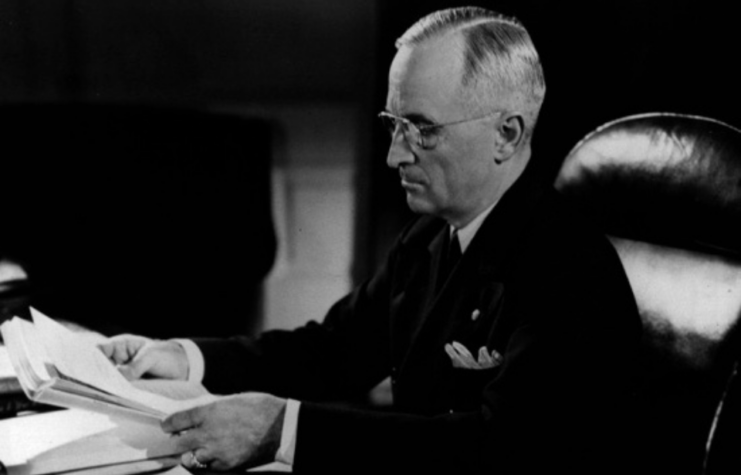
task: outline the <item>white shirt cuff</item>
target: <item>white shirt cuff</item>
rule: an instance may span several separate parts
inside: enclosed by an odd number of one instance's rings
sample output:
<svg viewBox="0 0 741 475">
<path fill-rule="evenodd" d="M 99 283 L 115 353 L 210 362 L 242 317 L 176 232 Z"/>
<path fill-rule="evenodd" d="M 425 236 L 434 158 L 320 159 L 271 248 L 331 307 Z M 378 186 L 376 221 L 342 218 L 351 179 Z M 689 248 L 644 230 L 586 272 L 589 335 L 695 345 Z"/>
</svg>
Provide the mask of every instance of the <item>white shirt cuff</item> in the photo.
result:
<svg viewBox="0 0 741 475">
<path fill-rule="evenodd" d="M 203 380 L 205 372 L 205 363 L 203 355 L 199 348 L 192 340 L 184 339 L 174 339 L 173 341 L 179 344 L 184 348 L 188 362 L 189 371 L 187 381 L 193 383 L 201 383 Z"/>
<path fill-rule="evenodd" d="M 276 461 L 293 466 L 296 446 L 296 437 L 299 411 L 300 407 L 300 402 L 292 399 L 288 399 L 283 423 L 280 447 L 276 455 Z"/>
</svg>

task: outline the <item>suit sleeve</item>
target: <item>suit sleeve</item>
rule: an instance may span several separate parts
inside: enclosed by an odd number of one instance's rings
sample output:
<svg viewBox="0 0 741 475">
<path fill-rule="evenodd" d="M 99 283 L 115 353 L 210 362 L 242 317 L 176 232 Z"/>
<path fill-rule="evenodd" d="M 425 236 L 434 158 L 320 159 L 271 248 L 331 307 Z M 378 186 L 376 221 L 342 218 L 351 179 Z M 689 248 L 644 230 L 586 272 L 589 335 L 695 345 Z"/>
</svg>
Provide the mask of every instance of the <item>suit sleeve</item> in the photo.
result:
<svg viewBox="0 0 741 475">
<path fill-rule="evenodd" d="M 226 394 L 251 390 L 267 392 L 280 396 L 311 401 L 344 399 L 366 393 L 389 374 L 388 327 L 388 285 L 386 271 L 385 266 L 369 280 L 332 306 L 322 323 L 312 322 L 292 331 L 277 330 L 265 332 L 258 338 L 237 337 L 229 339 L 194 339 L 204 356 L 205 368 L 204 386 L 216 394 Z"/>
</svg>

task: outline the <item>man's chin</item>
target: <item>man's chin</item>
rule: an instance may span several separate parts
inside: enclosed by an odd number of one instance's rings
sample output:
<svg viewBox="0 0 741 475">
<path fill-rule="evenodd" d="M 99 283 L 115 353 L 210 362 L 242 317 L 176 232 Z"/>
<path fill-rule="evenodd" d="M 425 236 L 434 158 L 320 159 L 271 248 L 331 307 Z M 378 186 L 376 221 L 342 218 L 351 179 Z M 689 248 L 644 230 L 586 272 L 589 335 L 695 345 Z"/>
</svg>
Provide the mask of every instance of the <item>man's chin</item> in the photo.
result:
<svg viewBox="0 0 741 475">
<path fill-rule="evenodd" d="M 406 197 L 407 205 L 412 212 L 422 214 L 434 214 L 435 208 L 429 201 L 416 194 L 411 193 L 407 192 Z"/>
</svg>

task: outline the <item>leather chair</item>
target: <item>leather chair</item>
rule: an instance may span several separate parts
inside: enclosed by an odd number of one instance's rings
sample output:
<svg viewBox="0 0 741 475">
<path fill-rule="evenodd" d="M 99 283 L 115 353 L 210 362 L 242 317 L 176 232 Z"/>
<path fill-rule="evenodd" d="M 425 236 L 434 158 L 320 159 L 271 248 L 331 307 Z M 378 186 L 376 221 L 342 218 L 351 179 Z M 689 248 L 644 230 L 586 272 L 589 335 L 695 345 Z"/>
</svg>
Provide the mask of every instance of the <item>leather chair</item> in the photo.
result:
<svg viewBox="0 0 741 475">
<path fill-rule="evenodd" d="M 702 474 L 711 429 L 738 355 L 738 323 L 741 312 L 741 198 L 741 131 L 726 124 L 703 117 L 663 113 L 653 113 L 623 118 L 607 124 L 586 136 L 567 156 L 556 180 L 555 187 L 603 229 L 620 255 L 636 297 L 644 328 L 638 389 L 639 413 L 636 440 L 642 444 L 644 462 L 633 473 Z"/>
<path fill-rule="evenodd" d="M 737 361 L 731 374 L 721 400 L 718 405 L 708 440 L 704 468 L 704 475 L 735 475 L 741 472 L 741 451 L 738 444 L 741 440 L 741 364 Z"/>
<path fill-rule="evenodd" d="M 105 334 L 128 332 L 160 337 L 185 336 L 223 336 L 248 332 L 259 324 L 261 285 L 272 265 L 277 247 L 271 211 L 270 178 L 273 126 L 267 121 L 191 109 L 134 105 L 90 104 L 7 104 L 0 107 L 5 152 L 0 160 L 0 202 L 4 203 L 0 218 L 0 258 L 20 264 L 28 276 L 29 302 L 52 317 L 77 323 Z"/>
</svg>

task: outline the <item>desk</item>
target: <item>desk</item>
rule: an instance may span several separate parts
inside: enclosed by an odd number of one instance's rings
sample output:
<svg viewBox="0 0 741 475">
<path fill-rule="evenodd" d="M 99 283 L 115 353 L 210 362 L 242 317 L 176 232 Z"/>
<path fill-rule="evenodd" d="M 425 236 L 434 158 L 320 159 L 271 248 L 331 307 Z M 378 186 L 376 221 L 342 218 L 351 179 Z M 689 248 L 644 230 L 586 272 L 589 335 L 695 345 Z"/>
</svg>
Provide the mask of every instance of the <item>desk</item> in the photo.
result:
<svg viewBox="0 0 741 475">
<path fill-rule="evenodd" d="M 156 460 L 176 455 L 173 441 L 156 426 L 115 419 L 105 415 L 81 410 L 66 409 L 46 413 L 26 415 L 0 421 L 0 460 L 4 463 L 9 474 L 28 475 L 51 473 L 68 470 L 86 469 L 108 465 Z M 151 468 L 162 468 L 171 464 Z"/>
<path fill-rule="evenodd" d="M 174 439 L 162 431 L 157 422 L 144 423 L 77 409 L 58 409 L 51 412 L 38 412 L 0 420 L 0 460 L 5 466 L 4 470 L 0 465 L 0 474 L 6 472 L 11 475 L 40 475 L 63 472 L 67 475 L 75 473 L 84 474 L 120 475 L 135 473 L 162 473 L 179 464 L 180 455 L 175 446 Z M 10 396 L 34 404 L 26 399 L 18 384 L 5 347 L 0 344 L 0 381 L 8 382 L 7 388 Z M 276 464 L 259 467 L 257 471 L 286 472 L 287 466 Z M 99 334 L 87 333 L 90 338 L 99 339 Z"/>
<path fill-rule="evenodd" d="M 0 460 L 5 464 L 8 475 L 39 475 L 63 472 L 67 475 L 78 474 L 119 475 L 137 473 L 158 473 L 165 472 L 179 463 L 180 455 L 175 448 L 173 440 L 157 426 L 133 422 L 82 410 L 64 409 L 52 412 L 26 415 L 0 421 Z M 249 471 L 276 473 L 289 471 L 286 465 L 270 464 Z"/>
</svg>

